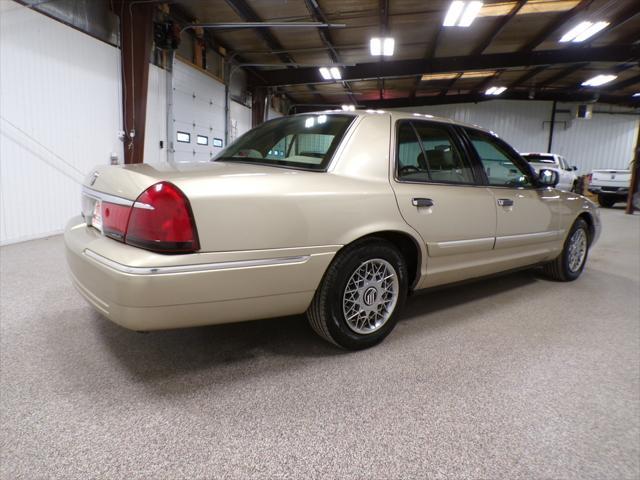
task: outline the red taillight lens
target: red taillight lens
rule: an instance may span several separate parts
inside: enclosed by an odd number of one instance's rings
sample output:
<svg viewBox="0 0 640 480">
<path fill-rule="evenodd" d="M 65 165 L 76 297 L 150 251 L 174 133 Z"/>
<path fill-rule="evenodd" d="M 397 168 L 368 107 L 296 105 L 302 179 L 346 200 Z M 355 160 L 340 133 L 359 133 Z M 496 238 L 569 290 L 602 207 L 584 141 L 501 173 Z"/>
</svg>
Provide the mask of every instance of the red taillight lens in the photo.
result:
<svg viewBox="0 0 640 480">
<path fill-rule="evenodd" d="M 131 211 L 126 232 L 125 243 L 147 249 L 165 253 L 177 253 L 192 252 L 200 248 L 196 230 L 189 202 L 183 193 L 173 184 L 166 182 L 160 182 L 150 187 L 138 197 Z"/>
<path fill-rule="evenodd" d="M 127 223 L 129 219 L 130 210 L 130 206 L 119 205 L 103 201 L 101 205 L 102 229 L 105 235 L 109 236 L 118 240 L 123 240 L 127 229 Z"/>
</svg>

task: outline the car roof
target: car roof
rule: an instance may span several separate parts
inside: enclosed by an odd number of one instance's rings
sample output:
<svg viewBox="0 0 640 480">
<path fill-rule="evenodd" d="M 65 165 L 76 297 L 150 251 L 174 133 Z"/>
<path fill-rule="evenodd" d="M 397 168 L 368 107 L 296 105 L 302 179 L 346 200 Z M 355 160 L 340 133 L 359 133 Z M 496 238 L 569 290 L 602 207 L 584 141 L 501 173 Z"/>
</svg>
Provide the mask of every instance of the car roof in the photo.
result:
<svg viewBox="0 0 640 480">
<path fill-rule="evenodd" d="M 443 123 L 471 128 L 483 131 L 497 137 L 498 135 L 494 132 L 476 124 L 471 124 L 444 117 L 440 117 L 429 114 L 414 112 L 389 109 L 385 110 L 377 109 L 361 109 L 353 110 L 333 109 L 327 109 L 329 110 L 302 113 L 299 115 L 308 114 L 347 114 L 361 117 L 370 116 L 378 116 L 383 115 L 390 116 L 393 121 L 405 119 L 423 119 Z"/>
</svg>

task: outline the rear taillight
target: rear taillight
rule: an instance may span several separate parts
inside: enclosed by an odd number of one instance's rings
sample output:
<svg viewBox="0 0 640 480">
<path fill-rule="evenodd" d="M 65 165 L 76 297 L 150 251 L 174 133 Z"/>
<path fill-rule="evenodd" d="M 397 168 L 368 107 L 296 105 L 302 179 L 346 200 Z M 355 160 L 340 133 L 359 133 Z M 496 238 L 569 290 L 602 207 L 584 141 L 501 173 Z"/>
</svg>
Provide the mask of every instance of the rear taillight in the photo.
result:
<svg viewBox="0 0 640 480">
<path fill-rule="evenodd" d="M 120 205 L 104 201 L 101 204 L 101 209 L 102 231 L 108 236 L 123 241 L 126 233 L 131 207 L 124 205 Z"/>
<path fill-rule="evenodd" d="M 127 244 L 162 253 L 186 253 L 193 252 L 199 249 L 198 237 L 189 201 L 183 193 L 173 184 L 166 182 L 160 182 L 150 187 L 141 194 L 135 202 L 114 203 L 99 199 L 94 204 L 93 213 L 91 217 L 91 225 L 100 230 L 107 236 Z"/>
<path fill-rule="evenodd" d="M 125 243 L 139 247 L 163 253 L 179 253 L 192 252 L 199 249 L 199 243 L 191 209 L 188 199 L 176 186 L 167 182 L 160 182 L 150 187 L 139 196 L 131 209 L 126 230 Z"/>
</svg>

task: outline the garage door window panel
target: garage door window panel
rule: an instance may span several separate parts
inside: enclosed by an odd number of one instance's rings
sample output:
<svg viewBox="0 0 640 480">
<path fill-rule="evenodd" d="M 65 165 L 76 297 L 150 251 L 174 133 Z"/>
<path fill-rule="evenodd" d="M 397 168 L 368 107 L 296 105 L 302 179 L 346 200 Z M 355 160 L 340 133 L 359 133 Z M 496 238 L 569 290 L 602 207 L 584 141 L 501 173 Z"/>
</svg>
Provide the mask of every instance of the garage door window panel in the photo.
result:
<svg viewBox="0 0 640 480">
<path fill-rule="evenodd" d="M 472 168 L 461 153 L 453 137 L 452 133 L 446 126 L 425 122 L 400 122 L 398 130 L 398 161 L 397 176 L 401 181 L 455 184 L 475 184 Z"/>
</svg>

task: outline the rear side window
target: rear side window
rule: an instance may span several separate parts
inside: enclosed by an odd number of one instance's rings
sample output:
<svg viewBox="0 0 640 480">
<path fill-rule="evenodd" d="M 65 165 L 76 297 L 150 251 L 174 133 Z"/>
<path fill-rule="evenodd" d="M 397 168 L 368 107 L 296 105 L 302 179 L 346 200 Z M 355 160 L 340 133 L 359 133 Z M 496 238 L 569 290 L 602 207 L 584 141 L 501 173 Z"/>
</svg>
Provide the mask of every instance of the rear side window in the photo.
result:
<svg viewBox="0 0 640 480">
<path fill-rule="evenodd" d="M 471 166 L 463 156 L 456 145 L 449 130 L 446 126 L 427 122 L 413 121 L 405 121 L 400 123 L 398 131 L 397 168 L 397 176 L 398 180 L 424 182 L 464 184 L 474 184 L 474 179 Z"/>
</svg>

